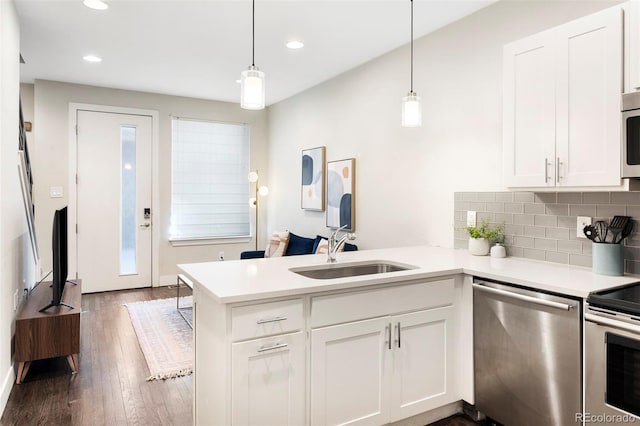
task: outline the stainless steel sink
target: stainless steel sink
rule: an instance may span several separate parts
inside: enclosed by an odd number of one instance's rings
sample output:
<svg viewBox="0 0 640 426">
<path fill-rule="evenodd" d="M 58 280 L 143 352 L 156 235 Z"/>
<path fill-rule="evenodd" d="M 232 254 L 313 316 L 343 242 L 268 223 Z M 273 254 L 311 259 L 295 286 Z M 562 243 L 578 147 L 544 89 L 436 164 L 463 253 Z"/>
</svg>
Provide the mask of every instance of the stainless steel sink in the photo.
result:
<svg viewBox="0 0 640 426">
<path fill-rule="evenodd" d="M 290 271 L 314 279 L 328 279 L 343 278 L 366 275 L 378 274 L 402 271 L 415 269 L 415 266 L 396 263 L 385 261 L 370 261 L 372 262 L 355 263 L 333 264 L 309 267 L 291 268 Z"/>
</svg>

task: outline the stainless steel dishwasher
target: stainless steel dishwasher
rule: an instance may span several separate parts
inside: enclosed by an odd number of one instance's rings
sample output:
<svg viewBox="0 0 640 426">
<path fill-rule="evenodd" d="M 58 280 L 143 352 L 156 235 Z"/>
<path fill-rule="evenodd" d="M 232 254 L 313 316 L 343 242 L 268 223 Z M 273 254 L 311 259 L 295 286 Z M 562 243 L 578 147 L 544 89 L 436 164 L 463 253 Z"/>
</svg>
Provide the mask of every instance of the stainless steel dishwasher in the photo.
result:
<svg viewBox="0 0 640 426">
<path fill-rule="evenodd" d="M 576 415 L 582 413 L 582 365 L 581 316 L 580 301 L 499 283 L 473 279 L 475 400 L 477 409 L 492 419 L 507 426 L 571 425 L 578 424 Z"/>
</svg>

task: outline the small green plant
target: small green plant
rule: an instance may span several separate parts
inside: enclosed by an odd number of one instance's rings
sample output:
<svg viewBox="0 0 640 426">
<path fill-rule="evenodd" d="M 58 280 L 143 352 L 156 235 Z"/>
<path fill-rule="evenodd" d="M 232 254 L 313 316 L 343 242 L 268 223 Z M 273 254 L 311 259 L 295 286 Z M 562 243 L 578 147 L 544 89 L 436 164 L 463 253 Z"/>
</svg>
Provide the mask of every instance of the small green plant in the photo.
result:
<svg viewBox="0 0 640 426">
<path fill-rule="evenodd" d="M 486 220 L 482 220 L 481 226 L 467 226 L 466 231 L 470 238 L 476 239 L 483 238 L 490 241 L 499 243 L 503 242 L 504 238 L 504 224 L 499 224 L 492 227 L 488 224 Z"/>
</svg>

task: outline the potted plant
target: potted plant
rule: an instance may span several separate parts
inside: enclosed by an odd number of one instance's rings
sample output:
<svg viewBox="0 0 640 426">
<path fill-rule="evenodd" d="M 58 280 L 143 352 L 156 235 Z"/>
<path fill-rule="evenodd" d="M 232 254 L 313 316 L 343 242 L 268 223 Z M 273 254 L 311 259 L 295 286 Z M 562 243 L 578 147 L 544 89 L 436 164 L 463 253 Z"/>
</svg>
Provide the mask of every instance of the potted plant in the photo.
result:
<svg viewBox="0 0 640 426">
<path fill-rule="evenodd" d="M 504 224 L 500 224 L 493 227 L 488 224 L 486 220 L 483 220 L 480 226 L 467 226 L 466 231 L 469 236 L 469 240 L 468 249 L 471 254 L 480 256 L 487 255 L 490 249 L 490 243 L 502 243 L 504 236 L 503 232 L 504 228 Z"/>
</svg>

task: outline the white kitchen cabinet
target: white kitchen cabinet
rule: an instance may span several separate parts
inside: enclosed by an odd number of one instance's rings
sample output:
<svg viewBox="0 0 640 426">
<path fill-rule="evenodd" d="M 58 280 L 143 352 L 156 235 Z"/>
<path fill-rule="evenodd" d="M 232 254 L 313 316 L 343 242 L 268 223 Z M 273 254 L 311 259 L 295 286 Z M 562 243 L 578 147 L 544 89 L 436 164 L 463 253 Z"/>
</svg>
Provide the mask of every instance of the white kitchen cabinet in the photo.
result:
<svg viewBox="0 0 640 426">
<path fill-rule="evenodd" d="M 555 154 L 555 99 L 554 40 L 550 32 L 544 32 L 510 44 L 505 46 L 503 52 L 503 147 L 505 184 L 509 187 L 521 187 L 554 186 L 553 165 Z"/>
<path fill-rule="evenodd" d="M 194 425 L 307 425 L 306 399 L 307 379 L 307 344 L 304 313 L 304 302 L 302 298 L 275 299 L 237 304 L 222 304 L 217 302 L 208 291 L 202 289 L 200 285 L 194 285 L 194 325 L 195 358 L 194 371 Z"/>
<path fill-rule="evenodd" d="M 454 333 L 453 306 L 410 313 L 392 317 L 392 325 L 395 329 L 393 357 L 392 391 L 391 420 L 396 421 L 445 405 L 449 401 L 453 386 Z"/>
<path fill-rule="evenodd" d="M 503 143 L 505 184 L 509 187 L 565 187 L 620 186 L 620 102 L 622 90 L 623 43 L 622 36 L 622 9 L 616 6 L 506 45 L 503 52 Z"/>
<path fill-rule="evenodd" d="M 371 319 L 359 320 L 316 328 L 311 331 L 310 401 L 312 425 L 357 424 L 383 424 L 404 419 L 445 405 L 459 399 L 454 389 L 454 372 L 455 356 L 452 348 L 456 341 L 454 322 L 454 279 L 363 292 L 358 292 L 318 298 L 316 312 L 312 301 L 312 318 L 317 314 L 317 323 L 328 320 L 324 313 L 334 307 L 342 307 L 346 302 L 354 306 L 345 314 L 353 318 L 364 315 L 379 316 Z M 366 302 L 381 297 L 382 292 L 387 292 L 387 312 Z M 425 309 L 401 313 L 406 308 L 414 308 L 420 302 Z M 415 298 L 421 292 L 425 297 Z"/>
<path fill-rule="evenodd" d="M 640 0 L 630 0 L 627 10 L 629 27 L 627 36 L 628 38 L 628 53 L 627 51 L 629 66 L 628 71 L 629 75 L 628 82 L 629 86 L 624 92 L 632 92 L 640 89 Z"/>
<path fill-rule="evenodd" d="M 296 333 L 232 344 L 232 424 L 237 425 L 288 425 L 295 426 L 304 424 L 305 390 L 305 339 L 303 331 Z"/>
<path fill-rule="evenodd" d="M 343 324 L 311 330 L 311 425 L 366 425 L 387 423 L 390 417 L 389 408 L 390 389 L 388 376 L 391 370 L 391 353 L 389 349 L 389 317 Z"/>
</svg>

